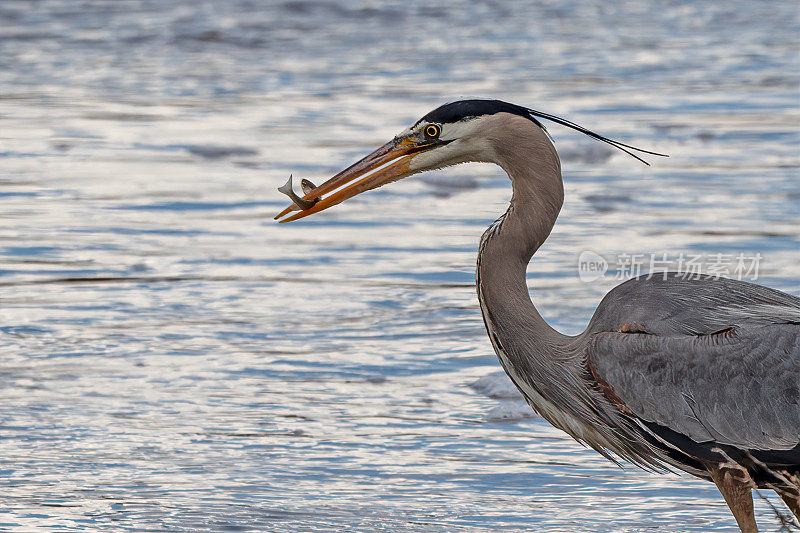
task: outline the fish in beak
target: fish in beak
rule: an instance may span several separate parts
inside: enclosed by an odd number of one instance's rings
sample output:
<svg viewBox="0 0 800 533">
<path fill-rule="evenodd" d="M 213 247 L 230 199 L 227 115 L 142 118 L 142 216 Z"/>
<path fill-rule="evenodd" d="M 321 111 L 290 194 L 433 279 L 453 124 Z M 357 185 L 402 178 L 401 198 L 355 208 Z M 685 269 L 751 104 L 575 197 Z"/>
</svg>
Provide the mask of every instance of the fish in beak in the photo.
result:
<svg viewBox="0 0 800 533">
<path fill-rule="evenodd" d="M 430 135 L 430 130 L 427 135 L 420 132 L 400 135 L 315 188 L 308 180 L 304 180 L 304 194 L 302 198 L 295 194 L 291 187 L 291 175 L 288 182 L 278 190 L 290 197 L 293 203 L 274 218 L 281 223 L 290 222 L 324 210 L 359 194 L 397 180 L 402 179 L 412 174 L 409 168 L 411 159 L 418 153 L 429 150 L 444 143 L 437 139 L 438 135 Z M 294 210 L 299 212 L 290 215 Z"/>
</svg>

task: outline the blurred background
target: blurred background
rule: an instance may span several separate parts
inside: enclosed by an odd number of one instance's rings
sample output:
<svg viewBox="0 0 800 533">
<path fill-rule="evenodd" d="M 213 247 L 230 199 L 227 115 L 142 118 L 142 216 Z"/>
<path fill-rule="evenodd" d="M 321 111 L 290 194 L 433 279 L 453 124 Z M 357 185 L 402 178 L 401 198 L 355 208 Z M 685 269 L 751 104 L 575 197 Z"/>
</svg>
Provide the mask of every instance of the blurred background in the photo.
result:
<svg viewBox="0 0 800 533">
<path fill-rule="evenodd" d="M 473 287 L 473 267 L 480 233 L 505 209 L 511 189 L 500 169 L 472 164 L 418 177 L 364 195 L 306 221 L 279 226 L 271 219 L 287 202 L 276 190 L 290 174 L 321 182 L 444 102 L 465 97 L 496 97 L 566 117 L 613 138 L 670 155 L 647 166 L 571 130 L 551 126 L 564 169 L 566 203 L 553 234 L 528 268 L 532 296 L 545 317 L 566 334 L 583 330 L 602 295 L 617 283 L 613 270 L 588 284 L 578 277 L 577 257 L 586 250 L 611 258 L 626 253 L 760 255 L 758 283 L 800 294 L 800 17 L 796 2 L 562 1 L 558 2 L 290 1 L 2 1 L 0 11 L 0 530 L 500 531 L 735 531 L 735 523 L 713 485 L 683 476 L 658 476 L 612 465 L 539 419 L 520 401 L 500 369 L 484 331 Z M 757 518 L 767 531 L 778 528 L 767 494 L 769 502 L 757 498 Z"/>
</svg>

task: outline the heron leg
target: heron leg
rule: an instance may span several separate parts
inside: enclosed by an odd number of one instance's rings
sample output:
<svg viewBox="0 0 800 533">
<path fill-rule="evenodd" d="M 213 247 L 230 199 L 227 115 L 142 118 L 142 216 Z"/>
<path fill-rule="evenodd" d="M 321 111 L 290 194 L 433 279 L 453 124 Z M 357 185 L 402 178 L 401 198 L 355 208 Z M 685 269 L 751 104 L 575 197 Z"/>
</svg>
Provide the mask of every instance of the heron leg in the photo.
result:
<svg viewBox="0 0 800 533">
<path fill-rule="evenodd" d="M 745 469 L 741 467 L 737 468 L 732 468 L 727 464 L 718 463 L 707 467 L 712 479 L 716 485 L 730 509 L 742 533 L 757 533 L 758 529 L 755 519 L 752 495 L 753 482 Z"/>
<path fill-rule="evenodd" d="M 778 494 L 798 520 L 800 522 L 800 488 L 786 488 L 782 487 L 779 489 L 775 489 Z"/>
</svg>

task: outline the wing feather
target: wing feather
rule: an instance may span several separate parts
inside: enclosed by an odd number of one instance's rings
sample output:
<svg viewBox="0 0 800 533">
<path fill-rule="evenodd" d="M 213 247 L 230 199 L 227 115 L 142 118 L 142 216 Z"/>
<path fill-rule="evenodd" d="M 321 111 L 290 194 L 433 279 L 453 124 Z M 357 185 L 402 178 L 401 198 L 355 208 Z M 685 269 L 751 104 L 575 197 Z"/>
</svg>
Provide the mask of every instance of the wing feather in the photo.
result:
<svg viewBox="0 0 800 533">
<path fill-rule="evenodd" d="M 686 335 L 664 336 L 642 333 L 600 332 L 593 334 L 587 348 L 587 357 L 594 370 L 633 413 L 644 421 L 664 426 L 697 442 L 711 441 L 747 450 L 789 450 L 800 444 L 800 325 L 789 323 L 737 327 L 727 334 L 690 336 Z"/>
</svg>

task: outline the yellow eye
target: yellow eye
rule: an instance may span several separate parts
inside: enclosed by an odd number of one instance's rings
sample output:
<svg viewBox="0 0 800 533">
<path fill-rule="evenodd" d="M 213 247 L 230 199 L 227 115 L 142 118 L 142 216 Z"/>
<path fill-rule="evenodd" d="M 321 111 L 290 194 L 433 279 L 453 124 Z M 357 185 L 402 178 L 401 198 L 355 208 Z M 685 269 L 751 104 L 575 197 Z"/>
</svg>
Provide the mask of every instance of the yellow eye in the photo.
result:
<svg viewBox="0 0 800 533">
<path fill-rule="evenodd" d="M 441 131 L 438 125 L 431 124 L 426 126 L 423 131 L 425 137 L 429 139 L 433 139 L 438 137 Z"/>
</svg>

